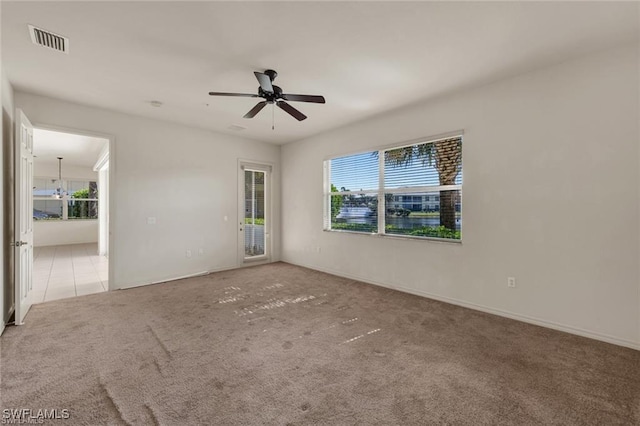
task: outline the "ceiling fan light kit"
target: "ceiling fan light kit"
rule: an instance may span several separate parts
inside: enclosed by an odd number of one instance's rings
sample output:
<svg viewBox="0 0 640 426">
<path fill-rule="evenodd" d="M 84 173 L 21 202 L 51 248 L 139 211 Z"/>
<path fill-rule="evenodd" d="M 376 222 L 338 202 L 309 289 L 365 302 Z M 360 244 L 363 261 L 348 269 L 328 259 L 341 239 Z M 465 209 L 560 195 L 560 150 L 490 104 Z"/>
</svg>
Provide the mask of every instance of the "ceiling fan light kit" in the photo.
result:
<svg viewBox="0 0 640 426">
<path fill-rule="evenodd" d="M 58 161 L 59 170 L 58 179 L 57 184 L 58 182 L 58 188 L 57 186 L 55 193 L 51 195 L 53 198 L 60 199 L 64 198 L 67 194 L 63 187 L 62 174 L 61 169 L 62 171 L 61 161 L 62 163 L 63 157 L 57 157 Z"/>
<path fill-rule="evenodd" d="M 299 121 L 305 120 L 308 117 L 285 101 L 296 102 L 319 103 L 324 104 L 325 100 L 323 96 L 317 95 L 285 94 L 279 86 L 273 85 L 273 82 L 278 74 L 276 71 L 269 69 L 262 72 L 253 72 L 260 85 L 257 94 L 234 93 L 222 92 L 208 92 L 212 96 L 223 96 L 242 97 L 261 98 L 265 100 L 259 102 L 249 111 L 243 117 L 248 119 L 254 117 L 268 104 L 275 105 Z"/>
</svg>

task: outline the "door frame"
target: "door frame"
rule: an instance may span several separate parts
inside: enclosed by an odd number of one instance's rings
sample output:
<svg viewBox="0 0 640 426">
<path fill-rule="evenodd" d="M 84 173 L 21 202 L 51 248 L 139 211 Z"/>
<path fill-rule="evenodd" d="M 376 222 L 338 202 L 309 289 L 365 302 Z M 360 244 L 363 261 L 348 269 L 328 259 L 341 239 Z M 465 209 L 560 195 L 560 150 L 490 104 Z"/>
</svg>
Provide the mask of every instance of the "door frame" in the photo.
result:
<svg viewBox="0 0 640 426">
<path fill-rule="evenodd" d="M 98 255 L 108 257 L 109 235 L 109 203 L 110 199 L 109 194 L 109 161 L 110 151 L 107 146 L 107 150 L 103 149 L 98 159 L 92 169 L 98 173 L 98 193 L 99 205 L 103 206 L 98 213 L 99 226 L 98 249 Z M 104 208 L 105 204 L 107 207 L 106 212 Z M 107 179 L 103 179 L 105 175 Z"/>
<path fill-rule="evenodd" d="M 237 193 L 238 201 L 238 211 L 236 217 L 236 224 L 238 224 L 238 245 L 237 249 L 239 266 L 249 266 L 264 263 L 268 263 L 272 260 L 273 246 L 272 232 L 273 228 L 272 219 L 272 207 L 273 203 L 272 196 L 272 179 L 274 165 L 268 162 L 242 159 L 238 159 L 237 171 L 238 175 L 238 189 Z M 244 236 L 245 202 L 244 172 L 246 168 L 257 171 L 265 172 L 265 255 L 257 256 L 249 259 L 245 258 Z"/>
<path fill-rule="evenodd" d="M 116 144 L 116 138 L 112 135 L 83 129 L 49 124 L 38 122 L 33 122 L 34 129 L 47 130 L 84 136 L 108 139 L 109 153 L 108 199 L 109 197 L 108 206 L 109 215 L 108 232 L 109 236 L 108 241 L 109 252 L 108 261 L 108 291 L 118 289 L 115 282 L 116 258 L 113 254 L 113 248 L 115 247 L 116 235 L 116 227 L 114 226 L 116 214 L 116 187 L 115 183 L 116 167 L 116 160 L 115 156 Z"/>
</svg>

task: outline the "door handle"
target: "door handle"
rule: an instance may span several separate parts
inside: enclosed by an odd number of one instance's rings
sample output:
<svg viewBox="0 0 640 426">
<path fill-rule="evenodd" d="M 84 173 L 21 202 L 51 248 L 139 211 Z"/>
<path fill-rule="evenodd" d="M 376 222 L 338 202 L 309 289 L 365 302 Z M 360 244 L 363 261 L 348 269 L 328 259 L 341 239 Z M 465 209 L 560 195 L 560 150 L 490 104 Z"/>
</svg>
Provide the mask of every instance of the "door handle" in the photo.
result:
<svg viewBox="0 0 640 426">
<path fill-rule="evenodd" d="M 27 244 L 29 243 L 25 241 L 18 241 L 13 244 L 16 247 L 20 247 Z"/>
</svg>

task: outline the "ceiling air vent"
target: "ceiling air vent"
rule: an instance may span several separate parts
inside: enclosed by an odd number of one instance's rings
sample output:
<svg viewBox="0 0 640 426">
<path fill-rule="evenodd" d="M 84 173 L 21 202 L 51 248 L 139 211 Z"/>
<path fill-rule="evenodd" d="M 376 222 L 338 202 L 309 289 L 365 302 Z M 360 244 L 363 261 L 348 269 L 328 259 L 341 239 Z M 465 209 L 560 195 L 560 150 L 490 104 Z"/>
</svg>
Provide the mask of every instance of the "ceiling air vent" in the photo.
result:
<svg viewBox="0 0 640 426">
<path fill-rule="evenodd" d="M 69 49 L 69 39 L 65 37 L 55 34 L 49 31 L 38 28 L 31 25 L 28 25 L 31 38 L 32 42 L 37 45 L 65 53 L 68 53 Z"/>
</svg>

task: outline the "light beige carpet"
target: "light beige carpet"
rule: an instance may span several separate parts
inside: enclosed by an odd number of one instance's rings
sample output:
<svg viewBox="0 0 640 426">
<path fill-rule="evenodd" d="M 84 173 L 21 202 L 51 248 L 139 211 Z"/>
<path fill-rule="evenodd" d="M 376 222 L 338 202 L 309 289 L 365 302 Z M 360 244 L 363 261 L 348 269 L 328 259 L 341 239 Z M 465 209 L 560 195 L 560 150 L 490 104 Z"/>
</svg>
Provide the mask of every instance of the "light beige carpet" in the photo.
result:
<svg viewBox="0 0 640 426">
<path fill-rule="evenodd" d="M 640 424 L 640 352 L 526 324 L 281 263 L 144 287 L 34 305 L 24 326 L 7 328 L 1 342 L 1 408 L 70 409 L 71 419 L 57 423 L 78 425 L 119 424 L 146 425 L 324 424 L 331 425 L 481 424 L 544 425 Z"/>
</svg>

